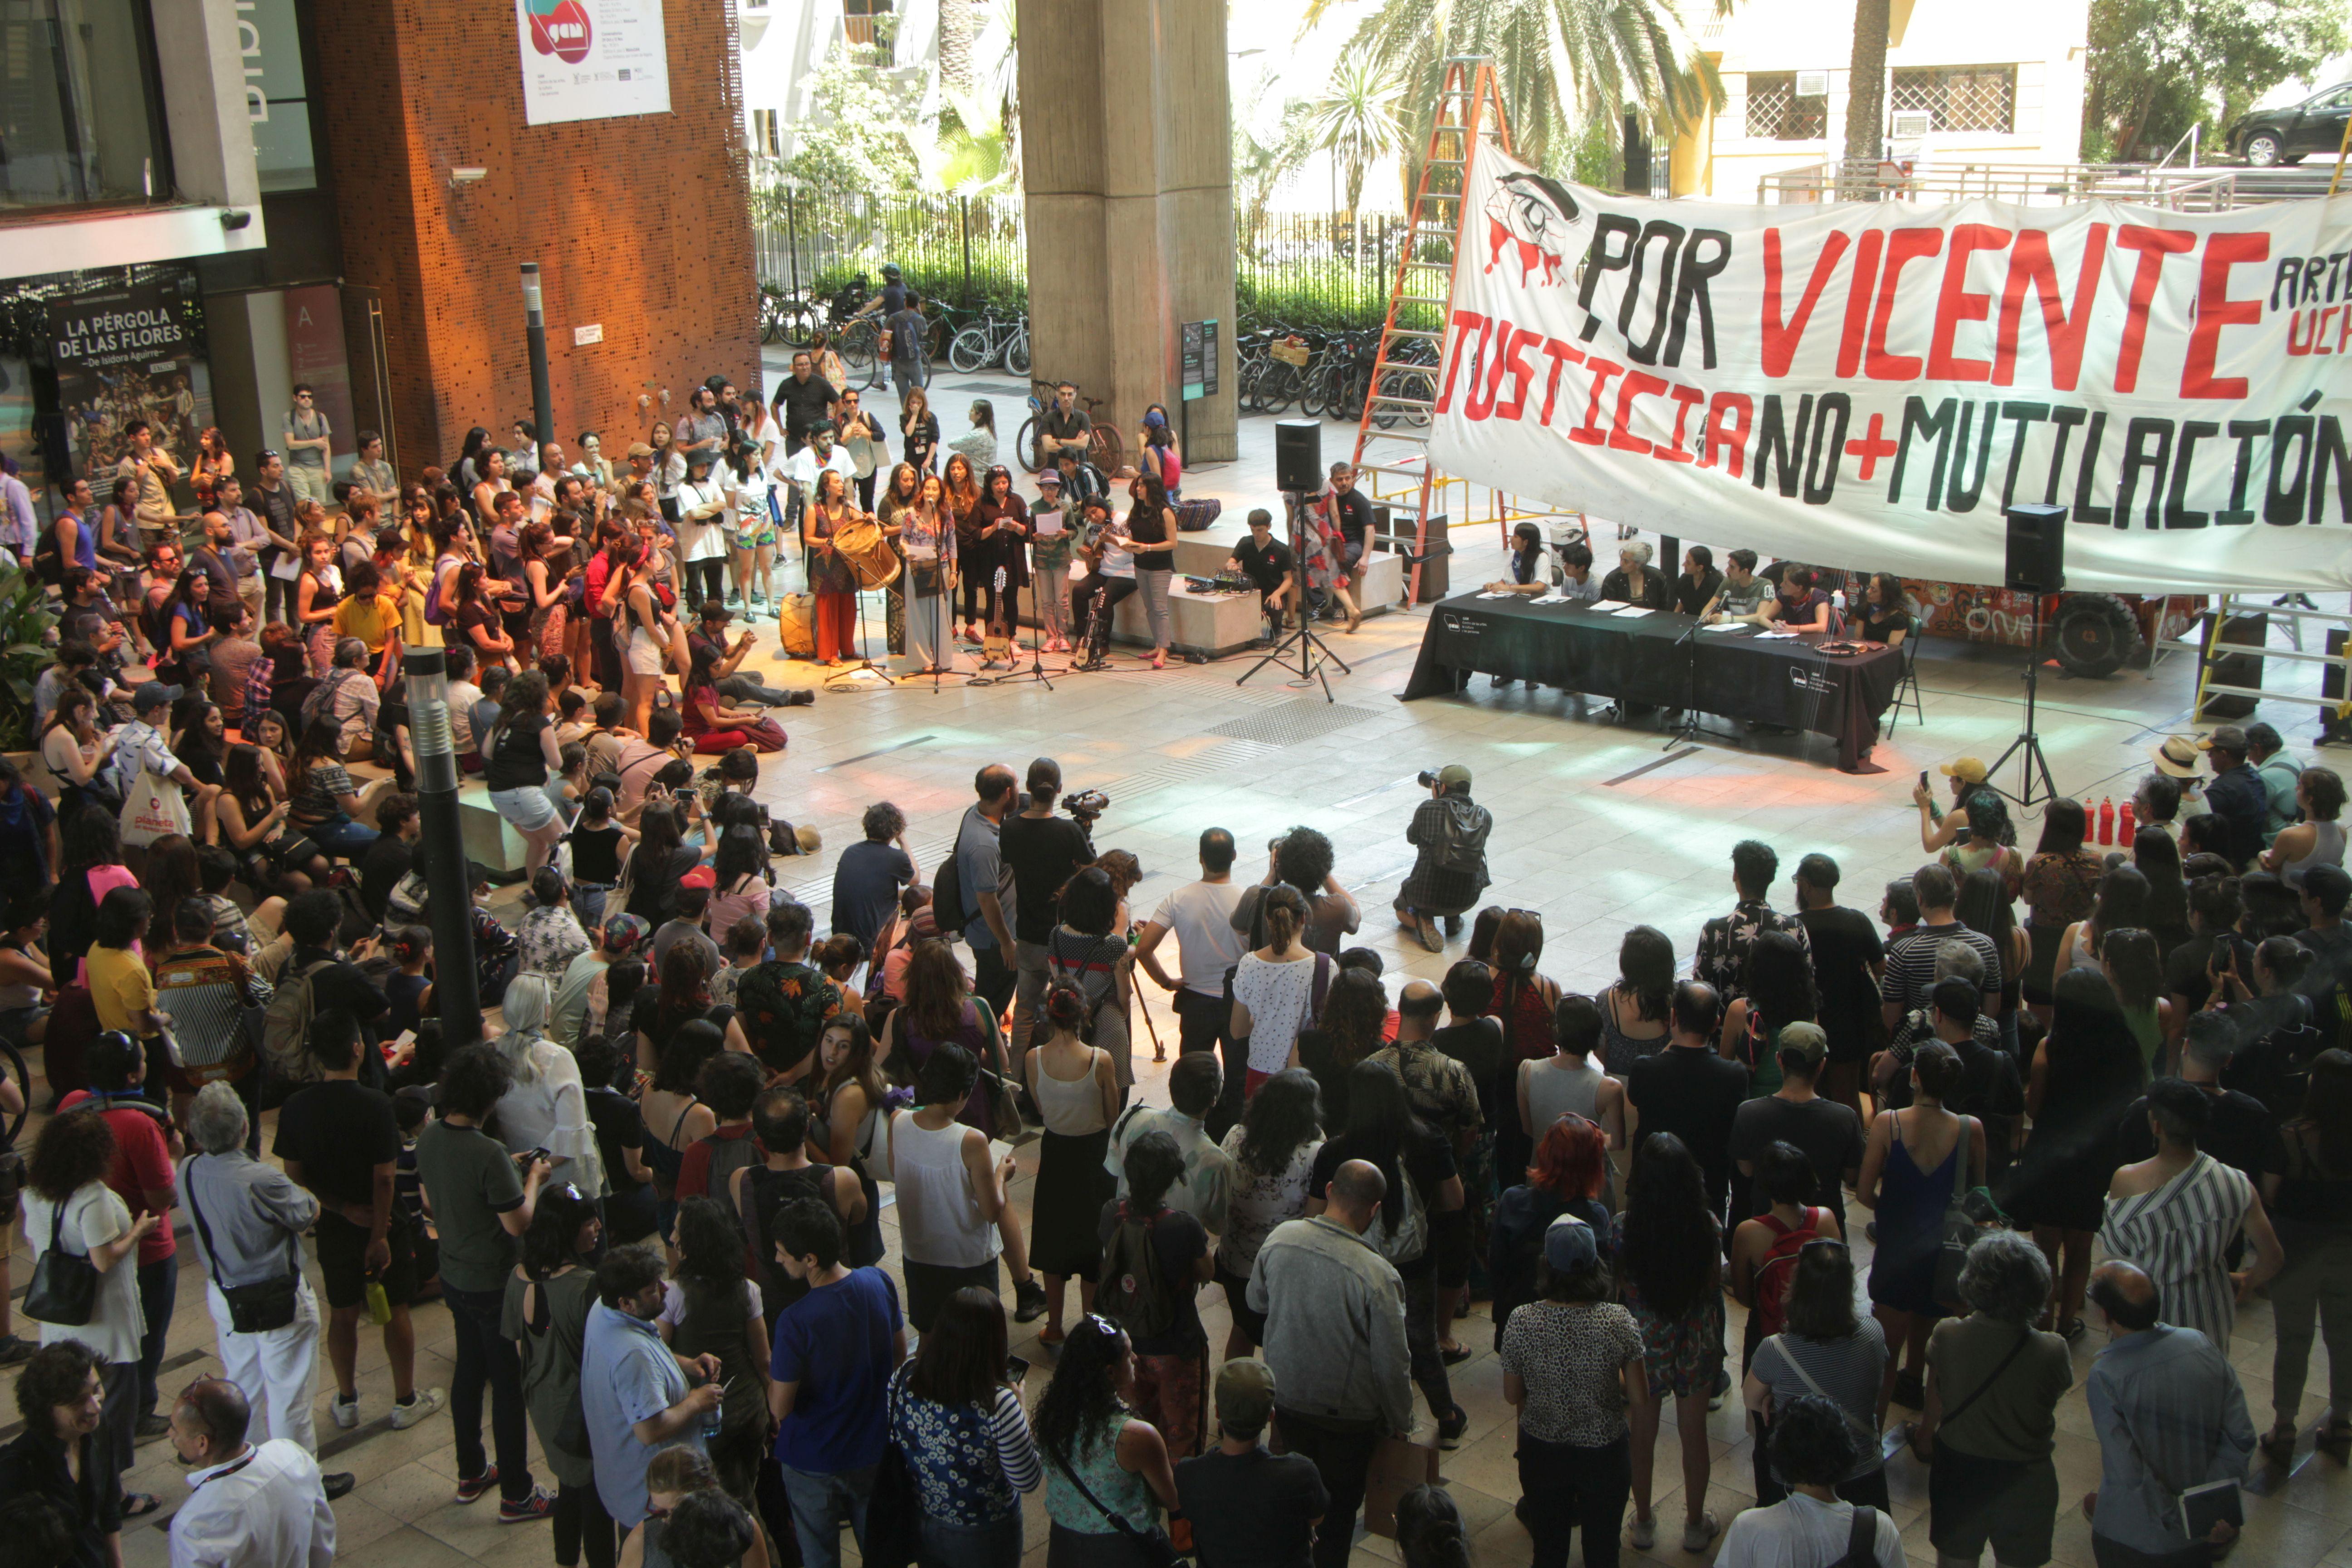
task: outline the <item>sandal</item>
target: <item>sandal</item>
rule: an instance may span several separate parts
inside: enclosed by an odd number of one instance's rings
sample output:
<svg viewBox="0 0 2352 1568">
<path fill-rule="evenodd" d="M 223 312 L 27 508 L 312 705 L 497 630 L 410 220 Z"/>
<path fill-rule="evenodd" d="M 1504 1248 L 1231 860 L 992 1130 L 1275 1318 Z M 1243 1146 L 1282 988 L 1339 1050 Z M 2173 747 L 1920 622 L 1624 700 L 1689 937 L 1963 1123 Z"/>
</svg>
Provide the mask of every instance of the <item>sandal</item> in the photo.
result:
<svg viewBox="0 0 2352 1568">
<path fill-rule="evenodd" d="M 2258 1445 L 2264 1457 L 2273 1464 L 2284 1468 L 2292 1467 L 2297 1443 L 2297 1431 L 2292 1426 L 2277 1426 L 2262 1437 Z"/>
<path fill-rule="evenodd" d="M 121 1501 L 121 1517 L 128 1519 L 142 1518 L 158 1512 L 162 1507 L 162 1500 L 154 1494 L 131 1492 L 123 1494 Z"/>
<path fill-rule="evenodd" d="M 2317 1436 L 2317 1446 L 2342 1462 L 2346 1460 L 2347 1450 L 2352 1450 L 2352 1420 L 2336 1418 L 2326 1425 Z"/>
</svg>

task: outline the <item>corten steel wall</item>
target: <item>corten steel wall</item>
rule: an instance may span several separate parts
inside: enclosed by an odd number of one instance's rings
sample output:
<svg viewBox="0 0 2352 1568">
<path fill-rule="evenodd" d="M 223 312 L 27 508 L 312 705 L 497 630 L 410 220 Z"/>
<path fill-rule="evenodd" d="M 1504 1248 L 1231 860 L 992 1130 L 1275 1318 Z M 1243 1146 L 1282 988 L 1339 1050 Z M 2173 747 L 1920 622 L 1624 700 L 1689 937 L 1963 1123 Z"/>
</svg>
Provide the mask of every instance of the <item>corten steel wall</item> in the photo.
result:
<svg viewBox="0 0 2352 1568">
<path fill-rule="evenodd" d="M 580 430 L 599 429 L 612 458 L 658 418 L 683 415 L 688 389 L 716 372 L 749 389 L 759 383 L 757 302 L 732 0 L 665 5 L 672 112 L 534 127 L 525 125 L 513 0 L 315 0 L 321 84 L 312 99 L 333 169 L 347 282 L 377 288 L 383 301 L 393 412 L 404 473 L 452 458 L 473 424 L 499 435 L 532 410 L 518 266 L 535 259 L 542 268 L 555 430 L 541 432 L 571 447 Z M 450 169 L 484 167 L 487 178 L 452 189 Z M 603 342 L 575 348 L 574 327 L 601 323 Z M 665 387 L 673 396 L 640 414 L 635 398 Z"/>
</svg>

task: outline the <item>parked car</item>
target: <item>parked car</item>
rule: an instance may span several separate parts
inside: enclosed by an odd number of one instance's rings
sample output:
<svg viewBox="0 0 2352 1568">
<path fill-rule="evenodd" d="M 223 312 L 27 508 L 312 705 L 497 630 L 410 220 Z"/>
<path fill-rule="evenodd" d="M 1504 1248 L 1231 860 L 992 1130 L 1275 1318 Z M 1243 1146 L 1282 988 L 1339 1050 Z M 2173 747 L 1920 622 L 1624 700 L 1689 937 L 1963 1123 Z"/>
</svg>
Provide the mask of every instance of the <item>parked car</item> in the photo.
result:
<svg viewBox="0 0 2352 1568">
<path fill-rule="evenodd" d="M 2295 163 L 2307 154 L 2335 154 L 2343 144 L 2348 117 L 2352 119 L 2352 82 L 2327 89 L 2299 103 L 2248 113 L 2232 124 L 2228 132 L 2228 148 L 2255 168 Z"/>
</svg>

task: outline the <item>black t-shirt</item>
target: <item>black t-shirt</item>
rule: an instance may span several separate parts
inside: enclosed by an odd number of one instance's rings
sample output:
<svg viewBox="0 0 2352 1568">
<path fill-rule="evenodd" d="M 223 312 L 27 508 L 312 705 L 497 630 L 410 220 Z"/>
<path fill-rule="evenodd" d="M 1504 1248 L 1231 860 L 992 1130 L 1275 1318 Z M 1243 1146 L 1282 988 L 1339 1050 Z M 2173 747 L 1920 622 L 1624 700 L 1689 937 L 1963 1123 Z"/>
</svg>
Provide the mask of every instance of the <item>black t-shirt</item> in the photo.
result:
<svg viewBox="0 0 2352 1568">
<path fill-rule="evenodd" d="M 1185 1211 L 1167 1206 L 1151 1219 L 1150 1230 L 1162 1280 L 1177 1298 L 1178 1312 L 1171 1329 L 1159 1336 L 1133 1336 L 1132 1349 L 1139 1354 L 1174 1355 L 1202 1350 L 1206 1342 L 1196 1307 L 1197 1261 L 1207 1252 L 1207 1233 L 1198 1218 Z M 1107 1247 L 1120 1224 L 1122 1203 L 1115 1198 L 1105 1203 L 1098 1220 L 1098 1236 Z"/>
<path fill-rule="evenodd" d="M 885 308 L 885 324 L 891 334 L 890 357 L 892 364 L 912 368 L 920 363 L 929 323 L 920 312 L 906 310 L 901 306 Z"/>
<path fill-rule="evenodd" d="M 824 377 L 813 374 L 805 383 L 789 374 L 779 384 L 772 399 L 772 406 L 782 410 L 788 437 L 798 437 L 817 422 L 826 418 L 829 406 L 839 400 L 839 392 Z"/>
<path fill-rule="evenodd" d="M 589 1088 L 584 1094 L 587 1110 L 596 1138 L 604 1168 L 615 1195 L 626 1197 L 644 1186 L 627 1173 L 625 1150 L 643 1148 L 645 1131 L 640 1108 L 636 1102 L 612 1088 Z"/>
<path fill-rule="evenodd" d="M 365 1028 L 389 1010 L 384 995 L 356 965 L 338 959 L 312 977 L 313 1012 L 340 1007 L 352 1013 L 363 1026 L 363 1035 L 373 1039 L 373 1033 Z M 335 955 L 324 950 L 298 946 L 278 983 L 281 987 L 294 975 L 323 959 L 333 959 Z M 362 1079 L 368 1079 L 370 1057 L 364 1052 L 362 1058 Z M 381 1069 L 381 1057 L 374 1058 Z"/>
<path fill-rule="evenodd" d="M 38 888 L 48 882 L 47 831 L 55 819 L 55 809 L 37 789 L 21 784 L 0 801 L 0 877 L 7 887 L 20 889 Z"/>
<path fill-rule="evenodd" d="M 1013 871 L 1015 900 L 1013 929 L 1016 941 L 1043 943 L 1051 933 L 1058 917 L 1058 892 L 1076 872 L 1094 860 L 1094 852 L 1085 828 L 1074 819 L 1059 816 L 1038 818 L 1017 812 L 1008 816 L 999 828 L 998 846 L 1002 861 Z"/>
<path fill-rule="evenodd" d="M 1343 495 L 1334 493 L 1334 514 L 1342 535 L 1350 543 L 1361 546 L 1373 519 L 1371 502 L 1361 489 L 1352 489 Z"/>
<path fill-rule="evenodd" d="M 376 839 L 362 855 L 359 870 L 361 896 L 372 917 L 382 922 L 387 911 L 390 896 L 401 879 L 410 871 L 415 859 L 415 846 L 395 833 L 387 833 Z"/>
<path fill-rule="evenodd" d="M 1233 1456 L 1217 1449 L 1179 1462 L 1174 1470 L 1179 1500 L 1192 1527 L 1201 1563 L 1211 1568 L 1308 1568 L 1314 1532 L 1309 1521 L 1327 1513 L 1329 1496 L 1314 1461 L 1297 1454 L 1276 1456 L 1262 1445 L 1246 1455 Z"/>
<path fill-rule="evenodd" d="M 1867 1052 L 1881 1006 L 1878 984 L 1871 968 L 1884 960 L 1884 947 L 1874 921 L 1857 909 L 1834 907 L 1801 910 L 1798 917 L 1806 928 L 1819 994 L 1819 1019 L 1828 1039 L 1830 1058 L 1838 1061 L 1859 1061 Z"/>
<path fill-rule="evenodd" d="M 1686 574 L 1677 574 L 1674 580 L 1672 607 L 1678 613 L 1698 616 L 1721 590 L 1724 579 L 1720 570 L 1710 567 L 1696 582 Z"/>
<path fill-rule="evenodd" d="M 544 714 L 528 714 L 516 716 L 499 735 L 492 753 L 487 760 L 484 781 L 491 791 L 542 786 L 546 783 L 547 772 L 541 736 L 552 721 Z"/>
<path fill-rule="evenodd" d="M 363 1206 L 373 1204 L 374 1167 L 397 1163 L 402 1144 L 390 1096 L 355 1082 L 332 1080 L 299 1089 L 281 1109 L 272 1152 L 280 1159 L 299 1162 L 305 1184 L 329 1202 Z"/>
<path fill-rule="evenodd" d="M 832 897 L 832 931 L 856 934 L 869 951 L 897 909 L 900 889 L 914 880 L 917 873 L 908 854 L 894 843 L 863 840 L 844 849 L 836 863 Z"/>
<path fill-rule="evenodd" d="M 2258 1187 L 2263 1178 L 2264 1163 L 2273 1149 L 2276 1122 L 2261 1100 L 2239 1091 L 2206 1087 L 2209 1119 L 2198 1140 L 2199 1150 L 2245 1173 Z M 2124 1163 L 2137 1162 L 2155 1157 L 2158 1144 L 2149 1121 L 2149 1100 L 2142 1096 L 2126 1108 L 2118 1125 L 2117 1149 Z"/>
<path fill-rule="evenodd" d="M 1500 1126 L 1498 1107 L 1507 1086 L 1516 1096 L 1516 1064 L 1505 1043 L 1499 1020 L 1482 1017 L 1467 1024 L 1448 1026 L 1433 1032 L 1430 1044 L 1447 1057 L 1466 1066 L 1477 1089 L 1483 1124 L 1489 1129 Z"/>
<path fill-rule="evenodd" d="M 1735 1118 L 1747 1095 L 1748 1073 L 1744 1066 L 1708 1050 L 1670 1047 L 1634 1065 L 1627 1082 L 1628 1098 L 1638 1110 L 1641 1136 L 1666 1131 L 1678 1136 L 1705 1170 L 1711 1205 L 1719 1212 L 1727 1198 L 1732 1163 L 1729 1148 Z"/>
<path fill-rule="evenodd" d="M 2207 977 L 2208 963 L 2214 959 L 2214 947 L 2220 937 L 2211 933 L 2199 933 L 2173 949 L 2165 959 L 2164 972 L 2167 993 L 2186 996 L 2190 1016 L 2204 1009 L 2211 997 L 2213 989 Z M 2237 973 L 2251 982 L 2254 973 L 2252 944 L 2231 935 L 2236 946 Z"/>
<path fill-rule="evenodd" d="M 1265 548 L 1260 550 L 1254 538 L 1244 538 L 1234 549 L 1234 555 L 1243 571 L 1263 593 L 1270 593 L 1281 586 L 1295 567 L 1295 558 L 1286 542 L 1270 537 Z"/>
<path fill-rule="evenodd" d="M 1426 1217 L 1435 1214 L 1438 1188 L 1459 1173 L 1452 1148 L 1444 1137 L 1432 1130 L 1416 1139 L 1409 1140 L 1400 1154 L 1404 1172 L 1412 1183 Z M 1343 1133 L 1324 1142 L 1311 1166 L 1308 1192 L 1311 1197 L 1328 1200 L 1329 1183 L 1339 1165 L 1351 1159 L 1371 1159 L 1361 1140 L 1353 1134 Z M 1433 1251 L 1425 1248 L 1420 1257 L 1396 1266 L 1402 1278 L 1414 1278 L 1429 1273 L 1435 1260 Z"/>
<path fill-rule="evenodd" d="M 623 828 L 608 820 L 603 826 L 575 826 L 564 837 L 572 847 L 572 874 L 576 882 L 599 884 L 609 888 L 618 882 L 620 872 L 619 850 L 623 840 Z"/>
<path fill-rule="evenodd" d="M 1900 632 L 1907 637 L 1915 628 L 1915 618 L 1903 609 L 1871 608 L 1864 611 L 1861 623 L 1862 633 L 1865 640 L 1886 643 L 1894 634 Z"/>
<path fill-rule="evenodd" d="M 1864 1133 L 1859 1116 L 1849 1106 L 1823 1098 L 1800 1102 L 1771 1096 L 1746 1102 L 1736 1111 L 1729 1151 L 1732 1161 L 1759 1164 L 1774 1142 L 1786 1142 L 1804 1152 L 1817 1176 L 1817 1189 L 1810 1203 L 1830 1208 L 1843 1225 L 1843 1183 L 1845 1172 L 1858 1170 L 1864 1152 Z M 1754 1192 L 1745 1219 L 1770 1206 L 1760 1191 Z"/>
<path fill-rule="evenodd" d="M 2023 1088 L 2015 1058 L 2005 1049 L 1986 1044 L 1973 1035 L 1953 1047 L 1963 1062 L 1959 1088 L 1946 1096 L 1945 1108 L 1958 1114 L 1974 1116 L 1986 1125 L 1990 1177 L 1999 1177 L 2006 1169 L 2021 1139 L 2018 1136 L 2025 1109 Z"/>
</svg>

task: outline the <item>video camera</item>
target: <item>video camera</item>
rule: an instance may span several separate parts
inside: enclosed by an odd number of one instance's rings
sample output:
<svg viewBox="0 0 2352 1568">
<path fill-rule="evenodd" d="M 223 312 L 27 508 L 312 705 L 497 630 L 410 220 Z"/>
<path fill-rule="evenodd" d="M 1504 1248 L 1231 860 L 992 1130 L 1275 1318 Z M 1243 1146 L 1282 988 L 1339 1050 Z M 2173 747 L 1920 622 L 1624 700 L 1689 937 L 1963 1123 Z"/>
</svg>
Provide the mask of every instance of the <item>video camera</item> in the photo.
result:
<svg viewBox="0 0 2352 1568">
<path fill-rule="evenodd" d="M 1089 828 L 1110 805 L 1110 797 L 1099 790 L 1086 790 L 1064 796 L 1061 804 L 1072 816 Z"/>
</svg>

